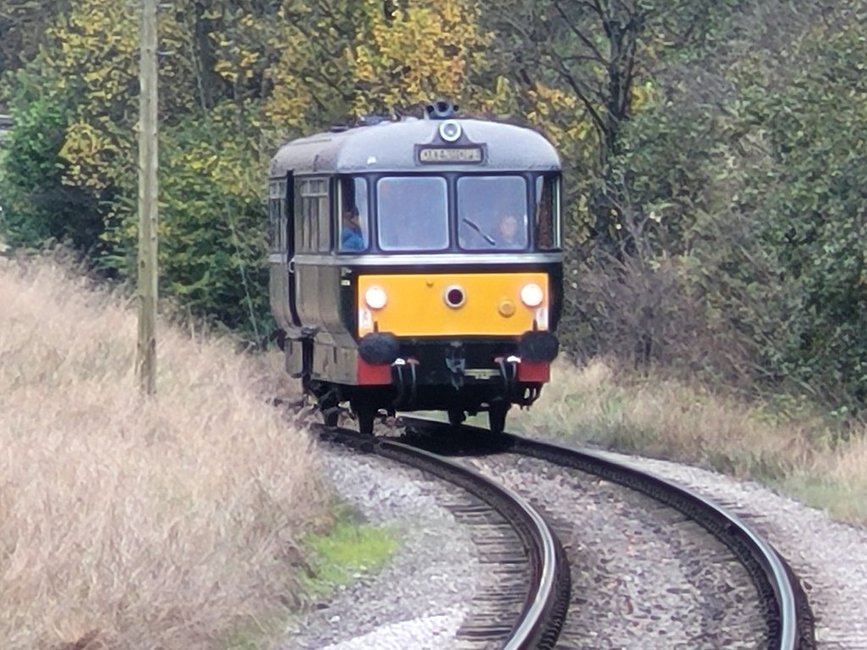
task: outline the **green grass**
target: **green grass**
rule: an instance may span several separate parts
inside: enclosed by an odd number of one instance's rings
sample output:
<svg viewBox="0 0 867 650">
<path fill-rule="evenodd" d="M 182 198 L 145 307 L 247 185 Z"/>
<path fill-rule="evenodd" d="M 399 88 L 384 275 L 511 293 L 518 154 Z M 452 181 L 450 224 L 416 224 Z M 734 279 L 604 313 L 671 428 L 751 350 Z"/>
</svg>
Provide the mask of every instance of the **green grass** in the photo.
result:
<svg viewBox="0 0 867 650">
<path fill-rule="evenodd" d="M 301 576 L 302 601 L 315 602 L 327 599 L 341 586 L 350 583 L 362 574 L 375 572 L 383 567 L 398 549 L 398 541 L 389 529 L 360 522 L 355 514 L 347 508 L 338 505 L 335 512 L 336 523 L 321 533 L 309 534 L 303 538 L 302 543 L 306 574 Z M 283 609 L 272 615 L 257 618 L 256 625 L 235 629 L 222 640 L 219 646 L 221 650 L 262 650 L 275 647 L 275 640 L 281 640 L 298 616 Z"/>
<path fill-rule="evenodd" d="M 311 597 L 318 598 L 326 597 L 338 587 L 349 583 L 360 574 L 376 571 L 386 564 L 398 548 L 398 543 L 392 533 L 387 529 L 357 522 L 342 520 L 325 533 L 309 535 L 304 541 L 304 545 L 310 552 L 310 574 L 304 582 L 305 589 Z"/>
<path fill-rule="evenodd" d="M 800 474 L 789 476 L 779 482 L 779 490 L 813 506 L 823 510 L 836 519 L 849 522 L 867 522 L 867 502 L 863 493 L 849 485 L 834 480 L 813 476 Z"/>
<path fill-rule="evenodd" d="M 251 625 L 232 631 L 219 645 L 220 650 L 263 650 L 276 647 L 285 635 L 288 616 L 282 612 L 271 616 L 266 620 L 258 620 L 256 625 Z"/>
<path fill-rule="evenodd" d="M 829 413 L 805 398 L 780 395 L 751 402 L 700 384 L 673 379 L 658 372 L 649 377 L 598 359 L 579 367 L 563 362 L 555 364 L 553 381 L 546 387 L 538 404 L 528 411 L 512 410 L 507 430 L 653 457 L 706 467 L 737 477 L 757 480 L 829 513 L 834 519 L 864 525 L 867 521 L 867 426 L 839 413 Z"/>
</svg>

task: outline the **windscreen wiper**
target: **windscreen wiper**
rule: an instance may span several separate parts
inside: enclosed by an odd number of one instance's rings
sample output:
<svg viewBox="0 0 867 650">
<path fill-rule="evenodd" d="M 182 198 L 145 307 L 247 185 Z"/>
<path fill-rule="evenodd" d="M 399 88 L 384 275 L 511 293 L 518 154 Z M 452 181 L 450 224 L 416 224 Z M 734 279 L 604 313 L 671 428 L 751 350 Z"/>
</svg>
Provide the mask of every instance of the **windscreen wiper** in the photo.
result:
<svg viewBox="0 0 867 650">
<path fill-rule="evenodd" d="M 496 246 L 496 241 L 488 235 L 483 232 L 479 225 L 467 218 L 462 218 L 462 222 L 468 225 L 475 231 L 488 243 L 492 246 Z"/>
</svg>

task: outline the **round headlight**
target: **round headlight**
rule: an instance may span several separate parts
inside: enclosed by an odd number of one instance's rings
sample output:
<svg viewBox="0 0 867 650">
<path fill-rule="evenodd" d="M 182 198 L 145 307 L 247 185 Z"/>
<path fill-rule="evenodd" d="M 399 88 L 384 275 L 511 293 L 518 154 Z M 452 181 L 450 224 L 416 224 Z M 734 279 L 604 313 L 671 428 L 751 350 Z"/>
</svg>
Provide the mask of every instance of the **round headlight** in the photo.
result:
<svg viewBox="0 0 867 650">
<path fill-rule="evenodd" d="M 521 288 L 520 296 L 523 303 L 528 307 L 537 307 L 542 304 L 544 297 L 544 293 L 541 287 L 535 283 L 530 283 Z"/>
<path fill-rule="evenodd" d="M 365 291 L 365 302 L 370 309 L 378 310 L 383 308 L 387 303 L 387 295 L 384 289 L 378 286 L 372 286 Z"/>
<path fill-rule="evenodd" d="M 455 121 L 449 120 L 442 123 L 439 128 L 440 137 L 447 142 L 455 142 L 462 136 L 462 127 Z"/>
</svg>

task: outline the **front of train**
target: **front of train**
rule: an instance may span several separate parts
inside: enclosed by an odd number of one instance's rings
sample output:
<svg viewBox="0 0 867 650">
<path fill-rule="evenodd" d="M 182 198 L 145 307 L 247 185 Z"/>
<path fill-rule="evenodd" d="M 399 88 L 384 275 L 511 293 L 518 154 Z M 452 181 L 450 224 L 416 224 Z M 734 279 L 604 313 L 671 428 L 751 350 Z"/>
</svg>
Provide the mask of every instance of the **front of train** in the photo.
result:
<svg viewBox="0 0 867 650">
<path fill-rule="evenodd" d="M 360 414 L 379 409 L 447 411 L 451 422 L 461 422 L 468 413 L 488 412 L 491 430 L 502 431 L 509 407 L 532 405 L 550 376 L 550 365 L 559 351 L 555 331 L 562 305 L 562 268 L 559 157 L 546 139 L 529 129 L 479 120 L 456 119 L 448 106 L 430 110 L 432 119 L 407 126 L 401 144 L 366 153 L 367 174 L 354 176 L 353 191 L 344 193 L 344 208 L 353 213 L 362 207 L 366 251 L 344 267 L 345 303 L 352 304 L 346 320 L 357 341 L 357 386 L 352 392 L 352 408 Z M 393 161 L 407 160 L 403 167 Z"/>
</svg>

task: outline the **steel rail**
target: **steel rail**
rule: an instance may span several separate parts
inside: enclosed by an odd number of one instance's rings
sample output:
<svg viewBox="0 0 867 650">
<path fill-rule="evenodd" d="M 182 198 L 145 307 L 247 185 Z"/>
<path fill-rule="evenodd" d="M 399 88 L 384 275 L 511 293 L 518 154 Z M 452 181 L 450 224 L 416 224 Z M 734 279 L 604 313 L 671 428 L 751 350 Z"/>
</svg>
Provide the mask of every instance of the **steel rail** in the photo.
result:
<svg viewBox="0 0 867 650">
<path fill-rule="evenodd" d="M 542 516 L 517 493 L 492 481 L 478 472 L 428 451 L 393 440 L 364 435 L 352 430 L 326 427 L 317 424 L 312 427 L 322 439 L 384 457 L 415 467 L 472 493 L 508 521 L 524 544 L 534 580 L 528 591 L 521 613 L 511 631 L 503 650 L 549 649 L 554 647 L 564 621 L 570 593 L 571 579 L 568 565 L 561 544 Z"/>
<path fill-rule="evenodd" d="M 636 490 L 679 511 L 698 523 L 732 550 L 747 568 L 762 599 L 769 589 L 774 598 L 767 604 L 776 621 L 772 621 L 770 646 L 779 650 L 800 650 L 816 647 L 813 618 L 805 595 L 793 572 L 773 547 L 742 519 L 721 506 L 689 489 L 653 474 L 615 460 L 605 452 L 579 449 L 565 445 L 529 439 L 506 433 L 493 435 L 486 429 L 464 425 L 457 427 L 437 421 L 411 417 L 402 417 L 408 425 L 441 433 L 448 431 L 452 436 L 457 431 L 476 444 L 488 444 L 498 452 L 522 454 L 596 475 Z M 760 572 L 753 571 L 747 562 L 752 562 Z"/>
</svg>

